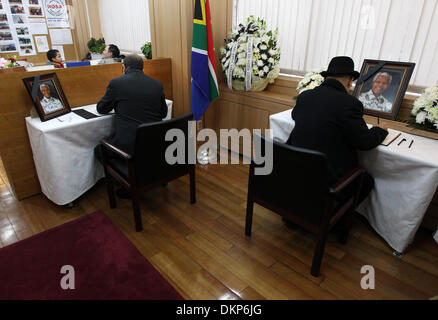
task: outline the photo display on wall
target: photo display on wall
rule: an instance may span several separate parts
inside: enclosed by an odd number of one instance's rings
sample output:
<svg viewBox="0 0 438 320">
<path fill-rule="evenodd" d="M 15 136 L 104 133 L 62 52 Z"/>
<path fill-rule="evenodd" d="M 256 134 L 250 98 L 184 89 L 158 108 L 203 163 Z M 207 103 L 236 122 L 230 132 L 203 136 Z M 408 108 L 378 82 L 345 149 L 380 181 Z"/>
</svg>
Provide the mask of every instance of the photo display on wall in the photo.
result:
<svg viewBox="0 0 438 320">
<path fill-rule="evenodd" d="M 30 30 L 28 22 L 29 10 L 29 1 L 35 2 L 35 0 L 0 0 L 0 53 L 17 53 L 21 56 L 27 56 L 36 55 L 34 40 Z"/>
<path fill-rule="evenodd" d="M 49 40 L 52 45 L 66 45 L 73 44 L 68 13 L 68 8 L 65 0 L 0 0 L 0 54 L 27 56 L 38 55 L 36 54 L 49 51 Z M 55 39 L 51 39 L 52 33 Z"/>
</svg>

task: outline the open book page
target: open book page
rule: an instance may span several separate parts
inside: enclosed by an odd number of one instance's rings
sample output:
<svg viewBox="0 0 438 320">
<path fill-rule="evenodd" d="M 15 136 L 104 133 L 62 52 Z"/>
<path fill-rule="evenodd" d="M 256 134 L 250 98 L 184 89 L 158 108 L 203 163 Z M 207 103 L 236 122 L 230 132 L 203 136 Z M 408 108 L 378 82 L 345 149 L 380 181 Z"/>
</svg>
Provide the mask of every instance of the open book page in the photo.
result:
<svg viewBox="0 0 438 320">
<path fill-rule="evenodd" d="M 390 129 L 388 129 L 388 134 L 384 141 L 380 145 L 387 146 L 395 140 L 401 135 L 401 132 L 396 130 Z"/>
<path fill-rule="evenodd" d="M 395 140 L 401 135 L 401 132 L 397 130 L 391 129 L 388 128 L 388 134 L 384 141 L 380 145 L 387 146 L 393 142 Z M 366 125 L 370 128 L 374 126 L 373 125 L 368 124 Z"/>
</svg>

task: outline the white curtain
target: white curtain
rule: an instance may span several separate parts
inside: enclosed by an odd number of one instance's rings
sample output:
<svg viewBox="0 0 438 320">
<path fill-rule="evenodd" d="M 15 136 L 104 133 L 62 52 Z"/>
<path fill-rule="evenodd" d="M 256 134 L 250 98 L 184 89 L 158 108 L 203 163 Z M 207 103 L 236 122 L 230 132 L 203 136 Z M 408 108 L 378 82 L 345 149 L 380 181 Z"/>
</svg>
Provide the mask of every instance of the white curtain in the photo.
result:
<svg viewBox="0 0 438 320">
<path fill-rule="evenodd" d="M 121 51 L 133 52 L 140 53 L 143 45 L 147 42 L 151 41 L 148 1 L 144 0 L 99 0 L 99 5 L 102 30 L 105 40 L 107 44 L 114 44 L 118 46 Z"/>
<path fill-rule="evenodd" d="M 301 74 L 312 69 L 327 66 L 331 58 L 338 55 L 347 55 L 354 58 L 356 69 L 360 70 L 364 59 L 372 59 L 411 62 L 415 62 L 416 66 L 411 81 L 411 85 L 420 86 L 430 86 L 438 83 L 438 0 L 268 0 L 234 0 L 234 24 L 243 23 L 249 15 L 264 18 L 271 29 L 279 28 L 279 40 L 282 53 L 280 66 L 283 72 Z"/>
</svg>

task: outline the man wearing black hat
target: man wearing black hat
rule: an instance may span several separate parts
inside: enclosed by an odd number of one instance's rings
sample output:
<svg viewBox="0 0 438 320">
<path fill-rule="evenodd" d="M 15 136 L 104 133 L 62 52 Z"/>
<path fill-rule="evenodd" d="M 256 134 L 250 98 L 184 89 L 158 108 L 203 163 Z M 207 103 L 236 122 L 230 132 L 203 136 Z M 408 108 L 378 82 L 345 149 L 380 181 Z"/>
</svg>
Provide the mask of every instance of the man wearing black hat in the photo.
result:
<svg viewBox="0 0 438 320">
<path fill-rule="evenodd" d="M 358 157 L 357 150 L 369 150 L 378 146 L 388 134 L 386 126 L 382 124 L 378 127 L 368 128 L 363 118 L 363 105 L 359 100 L 348 93 L 353 81 L 359 77 L 359 73 L 354 70 L 354 61 L 349 57 L 336 57 L 331 60 L 327 72 L 320 73 L 326 79 L 318 88 L 306 91 L 299 95 L 296 105 L 292 111 L 292 117 L 295 122 L 295 126 L 287 142 L 289 145 L 314 150 L 326 154 L 332 173 L 332 181 L 336 181 L 358 166 Z M 362 190 L 359 197 L 359 203 L 368 195 L 374 184 L 373 178 L 367 173 L 364 179 Z"/>
</svg>

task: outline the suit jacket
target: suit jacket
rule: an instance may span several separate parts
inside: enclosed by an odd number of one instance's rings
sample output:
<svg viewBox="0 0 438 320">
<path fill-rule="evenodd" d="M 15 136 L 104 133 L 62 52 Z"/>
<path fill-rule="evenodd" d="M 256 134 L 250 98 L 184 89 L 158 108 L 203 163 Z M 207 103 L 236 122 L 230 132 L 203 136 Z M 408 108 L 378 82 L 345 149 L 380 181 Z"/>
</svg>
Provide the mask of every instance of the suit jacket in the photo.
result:
<svg viewBox="0 0 438 320">
<path fill-rule="evenodd" d="M 295 121 L 295 126 L 287 142 L 290 145 L 318 151 L 326 154 L 332 174 L 332 179 L 337 180 L 353 169 L 358 165 L 358 159 L 357 150 L 369 150 L 378 146 L 389 133 L 379 127 L 368 128 L 363 118 L 363 105 L 358 99 L 348 94 L 343 85 L 335 79 L 327 79 L 318 87 L 300 94 L 292 111 L 292 117 Z"/>
<path fill-rule="evenodd" d="M 97 111 L 104 114 L 111 112 L 115 107 L 115 132 L 109 139 L 109 141 L 130 154 L 134 153 L 136 129 L 139 125 L 144 123 L 160 121 L 166 117 L 168 110 L 163 91 L 162 84 L 158 81 L 145 75 L 142 70 L 128 68 L 125 74 L 118 78 L 112 79 L 109 83 L 104 96 L 97 104 Z"/>
</svg>

